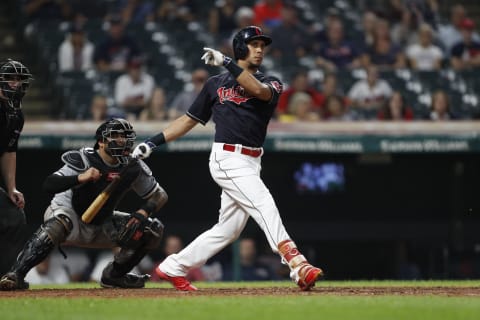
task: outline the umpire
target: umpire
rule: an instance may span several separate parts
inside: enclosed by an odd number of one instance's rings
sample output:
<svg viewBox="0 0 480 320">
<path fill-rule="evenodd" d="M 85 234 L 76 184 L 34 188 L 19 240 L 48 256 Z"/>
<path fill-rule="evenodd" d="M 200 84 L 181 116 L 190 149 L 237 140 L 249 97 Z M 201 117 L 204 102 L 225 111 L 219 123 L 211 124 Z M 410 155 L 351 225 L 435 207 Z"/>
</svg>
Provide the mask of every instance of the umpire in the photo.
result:
<svg viewBox="0 0 480 320">
<path fill-rule="evenodd" d="M 33 78 L 28 68 L 20 62 L 9 59 L 1 63 L 0 68 L 0 173 L 6 189 L 0 188 L 0 249 L 2 253 L 2 258 L 0 264 L 0 275 L 4 272 L 14 260 L 16 251 L 16 246 L 20 243 L 19 238 L 21 234 L 21 230 L 20 226 L 26 224 L 26 219 L 23 210 L 25 203 L 24 196 L 16 187 L 16 154 L 19 137 L 24 125 L 24 116 L 22 110 L 22 101 L 30 82 Z"/>
</svg>

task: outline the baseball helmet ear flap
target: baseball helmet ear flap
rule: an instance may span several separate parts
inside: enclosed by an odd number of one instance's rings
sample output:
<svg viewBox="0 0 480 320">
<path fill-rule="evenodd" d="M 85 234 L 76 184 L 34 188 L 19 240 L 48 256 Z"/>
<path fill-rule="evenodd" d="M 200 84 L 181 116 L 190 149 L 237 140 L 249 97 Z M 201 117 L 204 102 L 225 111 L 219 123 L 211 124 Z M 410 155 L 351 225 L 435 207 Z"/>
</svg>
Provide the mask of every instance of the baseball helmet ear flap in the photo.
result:
<svg viewBox="0 0 480 320">
<path fill-rule="evenodd" d="M 241 59 L 245 59 L 248 54 L 248 48 L 247 44 L 251 41 L 256 39 L 260 39 L 264 41 L 266 46 L 270 45 L 272 43 L 272 39 L 268 36 L 263 33 L 262 29 L 256 26 L 250 26 L 242 29 L 234 36 L 233 41 L 233 45 L 234 56 L 236 60 Z"/>
</svg>

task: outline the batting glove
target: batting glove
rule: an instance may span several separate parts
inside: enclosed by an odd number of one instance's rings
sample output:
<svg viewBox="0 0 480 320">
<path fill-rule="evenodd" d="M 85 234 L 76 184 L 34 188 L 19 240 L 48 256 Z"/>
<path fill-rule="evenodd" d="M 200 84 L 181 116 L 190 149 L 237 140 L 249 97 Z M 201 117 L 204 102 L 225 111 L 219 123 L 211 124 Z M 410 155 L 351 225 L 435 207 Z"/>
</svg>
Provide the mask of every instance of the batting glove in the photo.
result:
<svg viewBox="0 0 480 320">
<path fill-rule="evenodd" d="M 231 59 L 227 57 L 226 57 L 219 51 L 207 47 L 203 47 L 204 51 L 206 51 L 202 57 L 200 58 L 206 62 L 204 63 L 213 66 L 222 66 L 226 64 L 226 60 L 231 61 Z"/>
<path fill-rule="evenodd" d="M 152 142 L 143 142 L 136 146 L 132 153 L 132 156 L 133 158 L 142 159 L 148 158 L 151 154 L 153 149 L 155 146 Z"/>
</svg>

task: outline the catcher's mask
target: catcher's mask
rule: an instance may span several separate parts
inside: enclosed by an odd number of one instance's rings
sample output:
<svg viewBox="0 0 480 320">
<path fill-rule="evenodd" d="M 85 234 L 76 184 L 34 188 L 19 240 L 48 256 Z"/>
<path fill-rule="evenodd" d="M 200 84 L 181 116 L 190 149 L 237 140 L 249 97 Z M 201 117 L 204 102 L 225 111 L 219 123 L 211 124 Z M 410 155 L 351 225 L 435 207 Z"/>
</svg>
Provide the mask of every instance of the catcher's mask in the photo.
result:
<svg viewBox="0 0 480 320">
<path fill-rule="evenodd" d="M 113 118 L 102 123 L 98 128 L 95 135 L 97 142 L 94 148 L 98 150 L 100 141 L 106 144 L 105 151 L 106 153 L 115 158 L 121 163 L 127 163 L 130 154 L 136 138 L 136 134 L 131 124 L 127 120 L 120 118 Z"/>
<path fill-rule="evenodd" d="M 28 68 L 20 62 L 10 59 L 9 59 L 1 64 L 0 71 L 0 88 L 4 97 L 11 101 L 16 102 L 20 102 L 24 96 L 29 86 L 30 82 L 33 78 Z M 12 105 L 18 109 L 21 104 L 16 103 Z"/>
<path fill-rule="evenodd" d="M 234 56 L 236 60 L 243 59 L 247 58 L 248 52 L 248 48 L 247 44 L 251 41 L 257 39 L 264 40 L 266 47 L 272 43 L 272 39 L 268 36 L 263 33 L 262 29 L 256 26 L 249 26 L 242 29 L 234 36 L 233 41 L 233 46 Z"/>
</svg>

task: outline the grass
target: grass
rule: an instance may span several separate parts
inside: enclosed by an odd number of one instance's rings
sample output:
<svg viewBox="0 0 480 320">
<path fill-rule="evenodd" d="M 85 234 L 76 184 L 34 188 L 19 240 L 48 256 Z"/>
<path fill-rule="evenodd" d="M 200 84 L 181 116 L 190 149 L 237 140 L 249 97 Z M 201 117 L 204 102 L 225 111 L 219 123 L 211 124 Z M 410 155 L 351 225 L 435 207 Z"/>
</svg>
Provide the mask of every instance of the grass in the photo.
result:
<svg viewBox="0 0 480 320">
<path fill-rule="evenodd" d="M 250 296 L 228 296 L 222 297 L 196 296 L 187 294 L 179 297 L 139 298 L 52 298 L 32 297 L 15 299 L 7 298 L 0 298 L 0 320 L 19 319 L 51 320 L 60 319 L 122 319 L 137 320 L 162 319 L 171 320 L 194 319 L 208 320 L 225 319 L 252 319 L 290 320 L 305 319 L 351 319 L 359 320 L 402 319 L 415 320 L 480 319 L 480 297 L 412 296 L 346 296 L 326 295 Z M 381 281 L 325 281 L 318 284 L 323 287 L 334 287 L 403 286 L 431 286 L 480 287 L 480 281 L 423 281 L 415 282 Z M 237 283 L 198 283 L 198 288 L 259 287 L 292 287 L 290 282 L 268 282 L 252 283 L 241 282 Z M 33 286 L 33 288 L 98 288 L 97 284 L 72 284 L 67 286 Z M 148 287 L 152 288 L 156 287 L 167 288 L 168 284 L 149 283 Z"/>
</svg>

